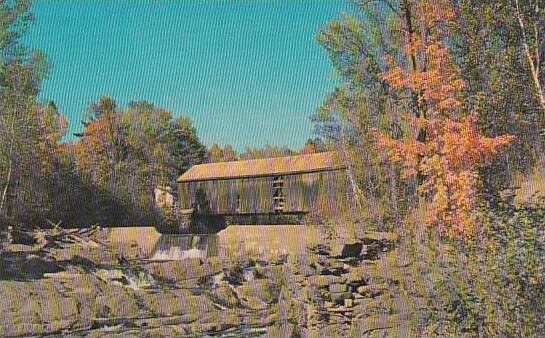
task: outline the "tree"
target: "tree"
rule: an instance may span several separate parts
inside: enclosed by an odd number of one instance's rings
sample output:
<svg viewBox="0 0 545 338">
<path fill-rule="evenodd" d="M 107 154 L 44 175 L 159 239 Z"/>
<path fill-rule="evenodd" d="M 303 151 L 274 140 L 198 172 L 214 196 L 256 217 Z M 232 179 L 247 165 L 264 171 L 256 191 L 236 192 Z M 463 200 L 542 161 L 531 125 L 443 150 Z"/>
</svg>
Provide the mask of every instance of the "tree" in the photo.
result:
<svg viewBox="0 0 545 338">
<path fill-rule="evenodd" d="M 208 150 L 206 156 L 207 162 L 212 163 L 217 162 L 236 161 L 238 157 L 236 152 L 233 147 L 229 145 L 225 145 L 223 148 L 217 144 L 213 144 Z"/>
<path fill-rule="evenodd" d="M 200 141 L 196 131 L 190 119 L 186 117 L 179 117 L 170 122 L 168 129 L 168 140 L 169 150 L 173 157 L 173 167 L 176 171 L 174 176 L 171 176 L 169 184 L 173 186 L 178 176 L 188 170 L 191 166 L 202 163 L 205 160 L 206 152 L 205 146 Z"/>
<path fill-rule="evenodd" d="M 406 130 L 405 122 L 400 117 L 402 111 L 415 111 L 414 101 L 405 95 L 401 96 L 387 88 L 380 76 L 386 70 L 383 60 L 386 55 L 396 56 L 402 31 L 396 26 L 402 18 L 398 2 L 374 1 L 356 2 L 351 16 L 345 15 L 332 21 L 317 35 L 317 40 L 327 53 L 339 79 L 339 85 L 325 100 L 323 104 L 312 117 L 317 133 L 329 144 L 339 150 L 343 157 L 354 194 L 355 200 L 362 208 L 361 217 L 373 223 L 384 224 L 388 227 L 401 221 L 406 211 L 413 202 L 411 185 L 398 179 L 399 169 L 385 160 L 374 146 L 375 138 L 370 131 L 377 129 L 390 134 L 393 138 L 399 138 Z"/>
<path fill-rule="evenodd" d="M 488 201 L 497 206 L 502 202 L 498 192 L 509 189 L 515 175 L 527 173 L 539 162 L 543 152 L 545 139 L 538 133 L 545 128 L 545 116 L 537 95 L 524 47 L 524 38 L 517 19 L 515 3 L 511 0 L 488 1 L 484 0 L 463 0 L 452 2 L 456 14 L 457 30 L 453 36 L 450 52 L 453 56 L 455 62 L 460 68 L 461 77 L 466 85 L 463 91 L 464 101 L 470 105 L 467 110 L 473 109 L 479 113 L 479 124 L 485 134 L 491 136 L 505 134 L 510 134 L 516 137 L 511 146 L 496 157 L 487 167 L 480 170 L 485 183 L 484 192 Z M 544 31 L 543 18 L 535 17 L 535 21 L 529 16 L 525 16 L 526 27 L 531 27 L 535 22 L 539 32 Z M 520 8 L 527 8 L 531 2 L 520 1 Z M 531 51 L 536 46 L 531 45 Z M 543 33 L 538 33 L 541 38 Z"/>
<path fill-rule="evenodd" d="M 214 144 L 208 149 L 206 157 L 207 158 L 207 162 L 211 163 L 220 162 L 222 161 L 223 155 L 221 147 L 217 144 Z"/>
<path fill-rule="evenodd" d="M 222 155 L 223 161 L 236 161 L 238 157 L 236 150 L 230 145 L 228 144 L 226 144 L 223 149 L 222 151 Z"/>
<path fill-rule="evenodd" d="M 19 62 L 26 59 L 30 56 L 28 51 L 19 43 L 19 39 L 25 34 L 29 26 L 34 22 L 34 16 L 30 13 L 31 1 L 25 0 L 17 0 L 15 1 L 0 1 L 0 14 L 1 18 L 0 25 L 0 65 L 3 67 L 12 62 Z"/>
<path fill-rule="evenodd" d="M 514 0 L 514 6 L 513 10 L 519 26 L 521 37 L 521 41 L 531 77 L 534 87 L 534 91 L 542 110 L 542 113 L 545 114 L 545 92 L 543 75 L 541 74 L 541 70 L 544 65 L 543 56 L 543 48 L 545 41 L 542 34 L 545 34 L 544 27 L 545 19 L 541 11 L 542 1 L 538 0 L 533 0 L 525 1 L 522 6 L 520 0 Z"/>
<path fill-rule="evenodd" d="M 299 152 L 299 154 L 309 154 L 326 151 L 327 147 L 326 146 L 320 138 L 316 138 L 314 139 L 308 139 L 304 146 L 303 147 Z"/>
<path fill-rule="evenodd" d="M 102 97 L 99 102 L 90 104 L 88 116 L 82 135 L 74 147 L 78 172 L 85 185 L 90 187 L 94 198 L 89 199 L 93 204 L 90 208 L 96 211 L 94 217 L 99 223 L 110 224 L 149 224 L 157 219 L 152 190 L 159 186 L 168 186 L 175 189 L 177 177 L 191 166 L 202 162 L 204 158 L 204 147 L 200 142 L 190 120 L 184 117 L 173 119 L 170 112 L 145 101 L 131 102 L 127 109 L 120 109 L 111 98 Z"/>
<path fill-rule="evenodd" d="M 424 111 L 415 115 L 408 114 L 407 118 L 414 131 L 412 135 L 408 134 L 400 141 L 377 132 L 379 147 L 387 149 L 390 161 L 403 164 L 403 176 L 406 178 L 420 175 L 424 179 L 419 191 L 429 200 L 429 209 L 428 222 L 438 227 L 442 233 L 452 237 L 472 237 L 475 232 L 476 219 L 471 215 L 476 205 L 478 178 L 477 169 L 487 158 L 496 153 L 497 149 L 510 143 L 514 137 L 508 135 L 492 138 L 484 137 L 478 127 L 478 116 L 476 112 L 465 113 L 460 98 L 465 83 L 460 79 L 459 69 L 455 66 L 449 53 L 448 39 L 456 28 L 455 14 L 449 2 L 444 0 L 423 0 L 415 3 L 411 9 L 417 19 L 413 22 L 415 30 L 407 35 L 403 50 L 410 62 L 410 67 L 397 63 L 391 58 L 387 58 L 388 70 L 381 75 L 383 79 L 394 91 L 413 93 Z"/>
<path fill-rule="evenodd" d="M 51 193 L 57 185 L 53 176 L 60 164 L 58 158 L 58 139 L 65 133 L 66 121 L 59 113 L 53 103 L 38 103 L 37 96 L 43 79 L 50 67 L 46 59 L 39 51 L 28 51 L 19 41 L 33 19 L 29 11 L 30 2 L 26 1 L 0 2 L 0 188 L 0 213 L 3 217 L 19 223 L 46 223 L 46 219 L 54 214 L 54 197 Z"/>
<path fill-rule="evenodd" d="M 290 156 L 295 154 L 295 152 L 286 146 L 282 147 L 273 146 L 269 144 L 262 148 L 247 148 L 245 152 L 240 155 L 240 159 L 245 160 L 258 159 L 279 157 Z"/>
</svg>

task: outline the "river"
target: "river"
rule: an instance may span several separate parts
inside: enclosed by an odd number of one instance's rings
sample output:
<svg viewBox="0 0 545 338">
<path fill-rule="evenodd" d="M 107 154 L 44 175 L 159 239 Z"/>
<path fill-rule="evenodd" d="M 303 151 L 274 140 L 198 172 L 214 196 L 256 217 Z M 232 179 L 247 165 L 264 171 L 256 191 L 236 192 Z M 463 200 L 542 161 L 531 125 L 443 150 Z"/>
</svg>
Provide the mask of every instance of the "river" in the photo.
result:
<svg viewBox="0 0 545 338">
<path fill-rule="evenodd" d="M 405 306 L 395 310 L 382 311 L 384 304 L 390 304 L 397 294 L 401 270 L 392 270 L 391 261 L 396 259 L 395 236 L 389 233 L 369 232 L 359 238 L 339 239 L 323 228 L 311 226 L 230 226 L 216 234 L 198 235 L 161 235 L 152 227 L 130 228 L 98 228 L 87 230 L 52 230 L 36 232 L 37 243 L 32 245 L 10 244 L 0 256 L 0 310 L 0 336 L 52 336 L 62 334 L 93 337 L 112 336 L 305 336 L 378 334 L 406 334 L 411 326 L 400 325 Z"/>
</svg>

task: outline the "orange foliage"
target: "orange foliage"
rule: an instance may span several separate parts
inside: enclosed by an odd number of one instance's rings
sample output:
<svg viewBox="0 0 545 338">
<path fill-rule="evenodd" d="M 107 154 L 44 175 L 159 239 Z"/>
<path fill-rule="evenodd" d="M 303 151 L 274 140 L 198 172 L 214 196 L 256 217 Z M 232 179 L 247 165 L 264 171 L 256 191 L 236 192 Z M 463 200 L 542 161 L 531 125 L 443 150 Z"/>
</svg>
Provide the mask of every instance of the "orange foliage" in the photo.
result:
<svg viewBox="0 0 545 338">
<path fill-rule="evenodd" d="M 416 30 L 411 34 L 407 34 L 406 43 L 402 51 L 402 56 L 416 61 L 416 69 L 406 69 L 401 63 L 396 64 L 391 57 L 387 59 L 388 70 L 382 74 L 382 78 L 393 90 L 409 92 L 416 95 L 419 112 L 418 117 L 407 115 L 408 125 L 425 135 L 425 139 L 419 139 L 414 135 L 408 135 L 402 140 L 395 140 L 380 132 L 376 132 L 378 146 L 386 151 L 390 162 L 402 164 L 404 178 L 423 176 L 423 182 L 419 189 L 420 193 L 428 199 L 428 224 L 438 227 L 441 233 L 449 237 L 470 238 L 474 235 L 477 225 L 472 213 L 476 203 L 476 190 L 479 184 L 477 169 L 485 160 L 496 153 L 499 148 L 512 142 L 513 136 L 508 135 L 492 138 L 483 136 L 478 127 L 478 117 L 476 113 L 464 113 L 459 97 L 464 85 L 459 75 L 459 69 L 453 64 L 446 41 L 449 32 L 456 28 L 453 11 L 447 0 L 420 0 L 412 7 L 412 14 L 416 21 Z"/>
<path fill-rule="evenodd" d="M 84 135 L 75 145 L 74 149 L 77 160 L 76 162 L 79 171 L 89 174 L 95 178 L 99 177 L 106 178 L 112 173 L 104 171 L 107 167 L 111 171 L 114 163 L 113 159 L 114 155 L 110 145 L 115 142 L 113 140 L 116 136 L 115 113 L 111 111 L 105 111 L 97 118 L 89 122 L 85 129 Z M 100 162 L 104 165 L 99 165 Z"/>
<path fill-rule="evenodd" d="M 40 136 L 35 145 L 35 151 L 41 160 L 40 168 L 45 174 L 49 173 L 54 162 L 55 158 L 54 154 L 61 151 L 61 147 L 57 141 L 65 134 L 68 124 L 66 118 L 62 115 L 57 113 L 55 108 L 38 106 L 33 109 L 36 109 L 36 121 L 39 132 L 37 134 Z"/>
</svg>

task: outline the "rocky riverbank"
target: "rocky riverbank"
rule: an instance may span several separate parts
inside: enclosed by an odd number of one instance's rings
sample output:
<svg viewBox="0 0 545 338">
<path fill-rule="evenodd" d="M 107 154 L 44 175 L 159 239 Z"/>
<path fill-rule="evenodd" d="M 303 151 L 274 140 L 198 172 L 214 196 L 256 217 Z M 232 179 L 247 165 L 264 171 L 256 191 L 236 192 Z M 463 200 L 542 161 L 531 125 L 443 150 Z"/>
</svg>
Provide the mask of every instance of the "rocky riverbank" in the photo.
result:
<svg viewBox="0 0 545 338">
<path fill-rule="evenodd" d="M 405 336 L 415 334 L 422 316 L 417 303 L 403 287 L 411 263 L 400 259 L 394 233 L 368 232 L 361 239 L 345 243 L 321 241 L 303 248 L 297 254 L 280 254 L 267 257 L 249 253 L 233 254 L 236 249 L 208 257 L 186 255 L 183 260 L 158 260 L 139 250 L 119 252 L 101 229 L 64 231 L 60 229 L 34 232 L 35 243 L 7 245 L 0 257 L 0 336 L 17 336 L 71 334 L 85 336 L 199 336 L 203 335 L 234 336 L 344 336 L 349 335 L 388 336 Z"/>
</svg>

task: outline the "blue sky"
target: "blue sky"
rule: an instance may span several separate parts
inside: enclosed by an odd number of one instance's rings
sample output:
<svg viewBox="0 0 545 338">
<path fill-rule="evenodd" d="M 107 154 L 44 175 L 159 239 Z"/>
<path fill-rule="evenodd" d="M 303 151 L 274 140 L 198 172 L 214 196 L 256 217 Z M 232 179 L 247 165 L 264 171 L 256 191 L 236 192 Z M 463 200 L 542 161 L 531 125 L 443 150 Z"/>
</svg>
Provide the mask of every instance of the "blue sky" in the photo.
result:
<svg viewBox="0 0 545 338">
<path fill-rule="evenodd" d="M 232 145 L 241 150 L 248 146 L 262 146 L 268 143 L 299 148 L 314 133 L 309 117 L 321 103 L 335 83 L 327 56 L 315 40 L 318 30 L 343 11 L 347 5 L 344 1 L 254 1 L 247 1 L 55 1 L 38 1 L 32 6 L 36 21 L 25 42 L 31 47 L 44 51 L 54 66 L 43 86 L 41 98 L 53 100 L 70 121 L 70 132 L 81 130 L 81 117 L 89 103 L 104 95 L 112 96 L 121 107 L 133 100 L 144 99 L 172 111 L 175 116 L 184 115 L 191 117 L 202 141 L 209 146 L 215 143 Z"/>
</svg>

